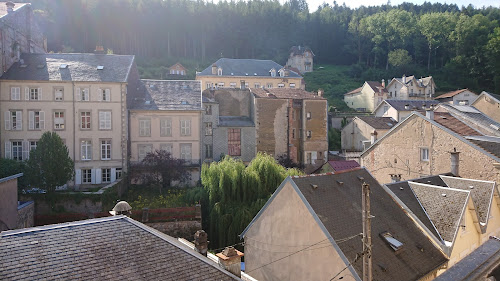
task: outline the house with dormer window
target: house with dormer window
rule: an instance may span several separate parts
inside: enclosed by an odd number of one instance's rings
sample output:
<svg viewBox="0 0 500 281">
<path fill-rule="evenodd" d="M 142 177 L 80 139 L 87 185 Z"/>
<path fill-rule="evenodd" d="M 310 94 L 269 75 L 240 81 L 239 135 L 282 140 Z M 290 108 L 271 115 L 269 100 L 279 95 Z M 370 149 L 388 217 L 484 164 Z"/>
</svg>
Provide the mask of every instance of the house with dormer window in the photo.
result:
<svg viewBox="0 0 500 281">
<path fill-rule="evenodd" d="M 393 78 L 387 85 L 386 89 L 388 93 L 388 99 L 409 100 L 428 100 L 433 98 L 435 93 L 436 87 L 432 76 L 430 76 L 418 79 L 414 76 L 408 76 L 404 75 L 400 78 Z"/>
<path fill-rule="evenodd" d="M 248 88 L 290 88 L 305 89 L 303 78 L 299 73 L 270 60 L 242 59 L 237 59 L 221 58 L 211 65 L 196 75 L 196 80 L 202 81 L 202 90 L 210 89 L 233 88 L 245 89 Z"/>
</svg>

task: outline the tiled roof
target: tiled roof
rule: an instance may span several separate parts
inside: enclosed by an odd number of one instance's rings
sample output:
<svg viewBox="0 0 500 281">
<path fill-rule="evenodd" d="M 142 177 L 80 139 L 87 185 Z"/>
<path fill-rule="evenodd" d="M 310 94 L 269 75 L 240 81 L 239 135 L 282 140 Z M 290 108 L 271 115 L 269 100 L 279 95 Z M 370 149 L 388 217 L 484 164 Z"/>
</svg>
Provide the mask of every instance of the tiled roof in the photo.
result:
<svg viewBox="0 0 500 281">
<path fill-rule="evenodd" d="M 500 136 L 500 123 L 490 118 L 486 115 L 472 106 L 453 105 L 444 103 L 439 105 L 438 111 L 444 110 L 450 113 L 456 118 L 471 127 L 486 135 Z"/>
<path fill-rule="evenodd" d="M 440 102 L 433 100 L 425 100 L 427 101 L 421 100 L 395 100 L 389 99 L 384 101 L 388 103 L 388 104 L 398 111 L 415 111 L 424 110 L 424 107 L 428 108 L 431 105 L 436 105 Z M 406 109 L 406 106 L 408 106 L 408 109 Z"/>
<path fill-rule="evenodd" d="M 222 76 L 234 76 L 265 77 L 271 77 L 270 70 L 274 68 L 276 72 L 276 78 L 284 78 L 280 77 L 278 71 L 284 67 L 275 62 L 270 60 L 242 59 L 237 59 L 221 58 L 213 64 L 218 67 L 222 68 Z M 212 64 L 198 74 L 200 76 L 217 76 L 217 74 L 212 74 Z M 293 78 L 302 78 L 299 74 L 293 71 L 289 71 L 289 75 L 284 77 Z"/>
<path fill-rule="evenodd" d="M 2 17 L 8 14 L 7 9 L 6 2 L 0 2 L 0 17 Z M 12 2 L 15 4 L 14 9 L 14 11 L 18 10 L 20 8 L 25 5 L 31 5 L 28 3 L 16 3 Z"/>
<path fill-rule="evenodd" d="M 311 92 L 306 91 L 301 89 L 277 88 L 270 89 L 254 88 L 249 89 L 257 98 L 290 99 L 307 99 L 324 100 L 325 98 L 319 96 Z"/>
<path fill-rule="evenodd" d="M 429 185 L 413 182 L 409 182 L 410 187 L 439 233 L 444 240 L 449 242 L 453 242 L 458 229 L 460 225 L 461 218 L 468 200 L 469 192 L 465 191 Z"/>
<path fill-rule="evenodd" d="M 375 129 L 386 130 L 390 129 L 395 126 L 398 123 L 390 117 L 384 117 L 364 116 L 358 116 L 359 120 L 360 119 Z"/>
<path fill-rule="evenodd" d="M 219 116 L 219 127 L 254 127 L 255 125 L 254 123 L 249 117 L 245 116 Z"/>
<path fill-rule="evenodd" d="M 466 124 L 456 118 L 449 113 L 438 112 L 434 112 L 434 121 L 456 133 L 462 136 L 477 136 L 482 134 L 470 127 Z"/>
<path fill-rule="evenodd" d="M 347 170 L 360 167 L 359 163 L 354 160 L 348 160 L 346 161 L 328 161 L 328 163 L 333 169 L 336 172 Z"/>
<path fill-rule="evenodd" d="M 497 157 L 498 158 L 500 158 L 500 138 L 498 137 L 482 136 L 471 137 L 473 136 L 469 137 L 465 137 L 467 139 L 487 152 Z"/>
<path fill-rule="evenodd" d="M 358 169 L 332 174 L 327 174 L 311 176 L 292 177 L 293 181 L 334 240 L 343 239 L 362 232 L 362 218 L 361 207 L 362 191 L 361 186 L 364 181 L 370 185 L 371 214 L 375 217 L 371 220 L 372 231 L 373 269 L 373 280 L 416 280 L 424 276 L 446 262 L 446 258 L 430 241 L 426 236 L 370 174 L 366 169 Z M 362 243 L 356 238 L 337 244 L 345 256 L 351 261 L 362 251 Z M 394 238 L 403 243 L 402 249 L 396 253 L 385 241 L 380 235 L 385 232 L 389 232 Z M 362 276 L 362 263 L 358 261 L 352 264 L 359 276 Z"/>
<path fill-rule="evenodd" d="M 362 87 L 358 87 L 360 88 L 357 88 L 343 95 L 348 95 L 358 93 L 361 91 Z"/>
<path fill-rule="evenodd" d="M 178 63 L 175 64 L 169 67 L 169 69 L 173 69 L 177 66 L 182 69 L 186 70 L 186 69 L 183 65 L 178 62 Z"/>
<path fill-rule="evenodd" d="M 380 82 L 376 81 L 366 81 L 367 84 L 371 87 L 373 91 L 377 93 L 380 92 L 387 92 L 387 89 L 384 88 Z"/>
<path fill-rule="evenodd" d="M 438 99 L 449 98 L 466 91 L 470 91 L 467 89 L 460 89 L 462 90 L 458 90 L 446 93 L 439 96 L 434 99 Z"/>
<path fill-rule="evenodd" d="M 415 76 L 411 75 L 413 76 L 406 76 L 406 84 L 409 84 L 414 78 L 418 84 L 419 82 L 419 86 L 421 87 L 425 87 L 429 85 L 429 84 L 432 80 L 432 76 L 424 77 L 425 78 L 416 79 Z M 405 84 L 403 81 L 402 77 L 400 78 L 392 78 L 395 80 L 401 83 L 401 84 Z"/>
<path fill-rule="evenodd" d="M 312 51 L 309 47 L 305 46 L 293 46 L 290 48 L 290 52 L 294 55 L 303 55 L 304 52 L 307 51 L 311 52 L 313 55 L 314 56 L 313 52 Z"/>
<path fill-rule="evenodd" d="M 211 263 L 204 257 L 182 245 L 176 240 L 160 232 L 124 216 L 116 216 L 54 225 L 2 232 L 0 236 L 0 280 L 115 280 L 119 281 L 126 280 L 241 280 Z"/>
<path fill-rule="evenodd" d="M 71 81 L 94 82 L 126 82 L 132 66 L 134 62 L 134 56 L 130 55 L 82 54 L 30 54 L 24 53 L 20 56 L 24 64 L 17 62 L 12 65 L 7 72 L 2 75 L 0 80 L 21 80 L 44 81 Z M 98 66 L 104 66 L 102 70 L 97 69 Z M 67 68 L 61 68 L 62 65 L 67 65 Z"/>
<path fill-rule="evenodd" d="M 131 95 L 129 98 L 129 108 L 139 110 L 201 110 L 202 103 L 201 100 L 201 82 L 194 80 L 144 80 L 141 81 L 140 89 L 136 95 Z"/>
</svg>

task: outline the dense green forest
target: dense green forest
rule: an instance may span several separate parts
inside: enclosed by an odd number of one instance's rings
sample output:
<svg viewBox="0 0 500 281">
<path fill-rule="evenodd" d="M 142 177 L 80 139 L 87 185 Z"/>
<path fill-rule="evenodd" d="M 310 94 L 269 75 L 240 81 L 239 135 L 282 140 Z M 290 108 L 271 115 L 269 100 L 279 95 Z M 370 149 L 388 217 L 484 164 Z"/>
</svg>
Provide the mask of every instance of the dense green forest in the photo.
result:
<svg viewBox="0 0 500 281">
<path fill-rule="evenodd" d="M 314 50 L 316 62 L 322 64 L 349 65 L 349 75 L 353 77 L 374 79 L 378 80 L 392 74 L 438 75 L 445 87 L 440 89 L 468 87 L 477 91 L 484 90 L 500 92 L 500 9 L 491 7 L 479 8 L 469 7 L 459 7 L 453 4 L 425 3 L 421 5 L 406 3 L 396 6 L 386 5 L 353 9 L 336 3 L 323 5 L 311 14 L 305 0 L 294 0 L 281 4 L 277 1 L 258 0 L 209 3 L 201 1 L 173 0 L 71 0 L 31 0 L 37 19 L 47 37 L 49 51 L 73 50 L 77 52 L 92 52 L 98 43 L 118 54 L 136 54 L 140 65 L 173 63 L 179 60 L 191 67 L 192 71 L 201 70 L 219 57 L 272 59 L 282 64 L 286 62 L 289 48 L 294 45 L 308 45 Z"/>
</svg>

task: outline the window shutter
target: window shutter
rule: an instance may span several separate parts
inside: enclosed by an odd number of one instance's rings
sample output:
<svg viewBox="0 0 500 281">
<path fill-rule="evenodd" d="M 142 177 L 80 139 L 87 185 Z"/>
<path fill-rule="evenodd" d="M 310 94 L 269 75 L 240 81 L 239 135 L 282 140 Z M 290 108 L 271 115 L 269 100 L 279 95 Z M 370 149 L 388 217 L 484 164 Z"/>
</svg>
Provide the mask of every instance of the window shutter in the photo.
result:
<svg viewBox="0 0 500 281">
<path fill-rule="evenodd" d="M 97 90 L 97 99 L 98 101 L 102 101 L 103 100 L 102 97 L 102 90 L 103 89 L 99 88 Z"/>
<path fill-rule="evenodd" d="M 102 170 L 100 169 L 95 169 L 96 174 L 95 179 L 95 183 L 97 184 L 101 184 L 102 180 L 102 176 L 101 174 Z"/>
<path fill-rule="evenodd" d="M 43 129 L 41 130 L 45 129 L 45 113 L 42 111 L 40 111 L 39 114 L 40 129 Z"/>
<path fill-rule="evenodd" d="M 9 159 L 11 159 L 11 143 L 10 141 L 6 141 L 5 144 L 4 158 Z"/>
<path fill-rule="evenodd" d="M 116 180 L 116 168 L 111 168 L 111 174 L 110 176 L 111 182 L 115 182 Z"/>
<path fill-rule="evenodd" d="M 29 157 L 30 150 L 29 147 L 29 142 L 27 141 L 23 141 L 22 144 L 22 158 L 23 160 L 27 160 Z"/>
<path fill-rule="evenodd" d="M 42 100 L 42 88 L 38 88 L 38 100 Z"/>
<path fill-rule="evenodd" d="M 96 169 L 91 169 L 91 184 L 96 184 Z"/>
<path fill-rule="evenodd" d="M 16 130 L 22 130 L 22 111 L 16 111 Z"/>
<path fill-rule="evenodd" d="M 110 89 L 105 89 L 105 92 L 107 100 L 105 101 L 111 101 L 111 98 Z"/>
<path fill-rule="evenodd" d="M 76 88 L 76 99 L 77 101 L 81 101 L 81 90 L 80 88 Z"/>
<path fill-rule="evenodd" d="M 76 185 L 80 185 L 81 183 L 81 169 L 76 169 L 75 172 L 75 183 Z"/>
<path fill-rule="evenodd" d="M 17 88 L 13 87 L 11 89 L 11 100 L 16 100 L 16 91 L 15 89 Z"/>
<path fill-rule="evenodd" d="M 10 118 L 11 116 L 11 112 L 9 111 L 5 111 L 7 112 L 4 112 L 5 125 L 5 129 L 6 131 L 11 130 L 11 122 Z"/>
<path fill-rule="evenodd" d="M 29 98 L 29 87 L 25 87 L 25 100 L 29 100 L 30 96 Z"/>
<path fill-rule="evenodd" d="M 35 112 L 33 111 L 29 111 L 29 125 L 28 129 L 30 130 L 34 130 L 34 126 Z"/>
<path fill-rule="evenodd" d="M 104 127 L 104 112 L 100 111 L 99 114 L 99 129 L 103 129 Z"/>
</svg>

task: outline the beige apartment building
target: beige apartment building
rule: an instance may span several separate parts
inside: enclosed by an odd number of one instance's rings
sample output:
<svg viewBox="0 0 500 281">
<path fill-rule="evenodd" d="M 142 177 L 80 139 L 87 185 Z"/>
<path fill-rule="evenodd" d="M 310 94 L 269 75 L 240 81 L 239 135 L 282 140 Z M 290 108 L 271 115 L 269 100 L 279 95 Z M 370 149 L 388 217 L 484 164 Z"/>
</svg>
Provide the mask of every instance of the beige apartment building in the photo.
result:
<svg viewBox="0 0 500 281">
<path fill-rule="evenodd" d="M 68 184 L 77 186 L 110 183 L 121 177 L 122 173 L 126 168 L 127 136 L 127 110 L 126 106 L 127 92 L 137 87 L 134 82 L 138 79 L 134 56 L 105 55 L 101 54 L 23 54 L 20 61 L 14 64 L 0 79 L 0 106 L 2 122 L 0 137 L 2 157 L 21 161 L 28 159 L 30 150 L 35 149 L 42 134 L 47 131 L 57 132 L 68 148 L 70 157 L 75 161 L 75 174 L 74 181 Z"/>
<path fill-rule="evenodd" d="M 140 162 L 147 154 L 156 150 L 166 150 L 175 158 L 187 160 L 187 167 L 191 172 L 191 185 L 200 179 L 201 163 L 201 144 L 202 93 L 200 81 L 190 80 L 142 80 L 138 91 L 129 97 L 130 131 L 130 160 L 131 164 Z"/>
<path fill-rule="evenodd" d="M 246 88 L 264 88 L 268 89 L 275 88 L 287 88 L 306 89 L 301 75 L 270 60 L 242 59 L 236 59 L 222 58 L 217 61 L 196 75 L 196 79 L 201 81 L 203 90 L 210 89 L 233 88 L 245 89 Z"/>
</svg>

